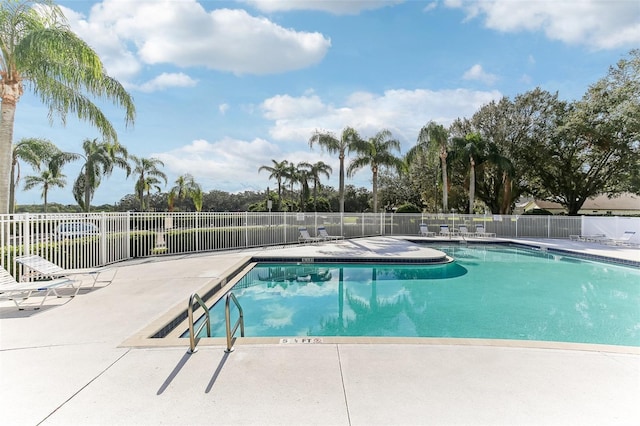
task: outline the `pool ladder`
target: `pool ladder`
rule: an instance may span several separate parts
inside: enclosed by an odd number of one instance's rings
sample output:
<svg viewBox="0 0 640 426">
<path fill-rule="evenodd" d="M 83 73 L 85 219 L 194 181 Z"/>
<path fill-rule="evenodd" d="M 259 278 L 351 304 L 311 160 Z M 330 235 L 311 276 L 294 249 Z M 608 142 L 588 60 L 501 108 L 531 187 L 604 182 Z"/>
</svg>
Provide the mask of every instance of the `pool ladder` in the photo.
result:
<svg viewBox="0 0 640 426">
<path fill-rule="evenodd" d="M 190 354 L 197 352 L 197 344 L 200 339 L 198 336 L 204 327 L 207 326 L 207 337 L 211 337 L 211 333 L 210 310 L 198 294 L 195 293 L 190 296 L 187 309 L 188 317 L 189 332 L 190 346 L 187 352 Z M 233 351 L 233 346 L 234 336 L 239 326 L 241 330 L 241 337 L 245 336 L 244 327 L 244 319 L 243 310 L 233 292 L 226 295 L 225 308 L 226 336 L 227 345 L 225 351 L 227 353 Z M 204 310 L 205 321 L 201 323 L 197 330 L 195 330 L 193 313 L 195 304 L 198 304 L 194 309 L 201 308 Z M 239 317 L 232 329 L 230 322 L 230 301 L 233 301 L 239 312 Z"/>
</svg>

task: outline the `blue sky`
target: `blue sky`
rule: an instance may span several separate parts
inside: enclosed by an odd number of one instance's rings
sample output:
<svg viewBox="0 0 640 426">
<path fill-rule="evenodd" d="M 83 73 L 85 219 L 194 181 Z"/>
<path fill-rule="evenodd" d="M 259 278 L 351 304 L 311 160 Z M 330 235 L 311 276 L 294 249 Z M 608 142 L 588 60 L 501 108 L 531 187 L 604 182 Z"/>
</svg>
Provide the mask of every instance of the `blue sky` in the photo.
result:
<svg viewBox="0 0 640 426">
<path fill-rule="evenodd" d="M 223 1 L 201 0 L 68 0 L 60 2 L 73 30 L 98 52 L 109 74 L 119 80 L 133 96 L 137 110 L 136 123 L 128 129 L 124 125 L 124 113 L 108 104 L 99 103 L 118 131 L 120 141 L 134 155 L 164 160 L 169 190 L 178 176 L 190 172 L 205 190 L 260 191 L 277 186 L 258 167 L 286 159 L 295 163 L 323 161 L 333 167 L 334 173 L 327 183 L 337 188 L 338 160 L 307 144 L 315 128 L 339 133 L 346 126 L 354 127 L 366 138 L 387 127 L 401 143 L 403 154 L 415 143 L 420 128 L 431 120 L 447 126 L 457 117 L 469 117 L 482 105 L 505 96 L 512 97 L 538 87 L 555 92 L 564 100 L 577 99 L 633 48 L 640 46 L 640 3 L 634 0 L 485 0 L 393 1 L 253 0 Z M 65 151 L 80 152 L 83 139 L 100 137 L 94 128 L 69 116 L 65 126 L 56 118 L 51 126 L 45 106 L 27 89 L 16 110 L 14 141 L 24 137 L 46 137 Z M 133 191 L 134 178 L 117 169 L 96 191 L 93 204 L 114 203 Z M 48 201 L 74 204 L 70 186 L 79 172 L 79 163 L 66 166 L 67 186 L 50 192 Z M 40 190 L 16 193 L 18 204 L 41 204 Z M 346 183 L 370 188 L 370 170 L 363 170 Z"/>
</svg>

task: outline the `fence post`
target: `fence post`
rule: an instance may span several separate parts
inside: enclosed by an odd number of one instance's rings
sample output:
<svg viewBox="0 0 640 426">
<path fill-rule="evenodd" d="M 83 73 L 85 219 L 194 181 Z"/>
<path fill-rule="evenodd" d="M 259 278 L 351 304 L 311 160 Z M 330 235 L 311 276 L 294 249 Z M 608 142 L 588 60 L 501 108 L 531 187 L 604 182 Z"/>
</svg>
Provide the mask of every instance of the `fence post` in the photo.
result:
<svg viewBox="0 0 640 426">
<path fill-rule="evenodd" d="M 24 217 L 24 221 L 22 225 L 23 231 L 22 240 L 23 238 L 23 250 L 22 255 L 29 255 L 30 253 L 31 242 L 30 229 L 30 217 L 29 213 L 25 213 L 23 217 Z"/>
<path fill-rule="evenodd" d="M 245 248 L 248 248 L 249 246 L 249 238 L 248 231 L 249 233 L 248 222 L 248 212 L 245 212 L 244 214 L 245 218 L 244 222 L 245 228 Z"/>
<path fill-rule="evenodd" d="M 285 211 L 282 212 L 283 216 L 283 239 L 285 245 L 287 242 L 287 212 Z"/>
<path fill-rule="evenodd" d="M 550 237 L 551 233 L 551 216 L 547 216 L 547 231 L 548 229 L 547 235 L 548 233 L 547 238 L 552 238 Z"/>
<path fill-rule="evenodd" d="M 106 265 L 107 244 L 106 243 L 106 213 L 101 211 L 100 221 L 99 232 L 100 230 L 99 239 L 100 251 L 99 255 L 100 259 L 100 266 Z"/>
</svg>

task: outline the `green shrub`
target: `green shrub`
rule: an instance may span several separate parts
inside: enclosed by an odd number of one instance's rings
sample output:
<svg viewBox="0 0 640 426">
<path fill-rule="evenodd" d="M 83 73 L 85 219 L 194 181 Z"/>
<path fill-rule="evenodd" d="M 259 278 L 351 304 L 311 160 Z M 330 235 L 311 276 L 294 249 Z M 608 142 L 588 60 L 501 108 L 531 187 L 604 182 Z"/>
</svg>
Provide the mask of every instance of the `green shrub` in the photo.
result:
<svg viewBox="0 0 640 426">
<path fill-rule="evenodd" d="M 396 213 L 420 213 L 421 209 L 417 206 L 411 203 L 405 203 L 397 208 Z"/>
</svg>

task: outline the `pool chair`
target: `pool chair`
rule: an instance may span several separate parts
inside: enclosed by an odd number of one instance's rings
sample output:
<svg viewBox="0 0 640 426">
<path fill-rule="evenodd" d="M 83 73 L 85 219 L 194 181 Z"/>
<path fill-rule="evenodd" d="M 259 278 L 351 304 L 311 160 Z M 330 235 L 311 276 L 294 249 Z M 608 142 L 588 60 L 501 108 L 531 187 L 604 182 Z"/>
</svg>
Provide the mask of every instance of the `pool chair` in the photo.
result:
<svg viewBox="0 0 640 426">
<path fill-rule="evenodd" d="M 64 297 L 74 297 L 78 293 L 80 286 L 76 287 L 73 280 L 66 278 L 59 278 L 54 280 L 37 282 L 18 282 L 3 266 L 0 270 L 0 299 L 10 300 L 14 302 L 18 310 L 24 310 L 23 304 L 31 297 L 33 293 L 43 293 L 44 297 L 38 306 L 34 308 L 36 310 L 41 308 L 48 296 L 52 293 L 58 297 L 63 297 L 57 293 L 57 289 L 61 287 L 67 286 L 75 290 L 72 295 Z"/>
<path fill-rule="evenodd" d="M 493 233 L 486 232 L 484 225 L 477 225 L 476 228 L 476 236 L 481 237 L 496 237 L 496 235 L 497 234 Z"/>
<path fill-rule="evenodd" d="M 69 278 L 73 275 L 84 275 L 91 276 L 93 280 L 92 288 L 95 286 L 101 271 L 93 270 L 83 270 L 65 269 L 50 261 L 38 255 L 32 254 L 33 255 L 28 255 L 16 257 L 16 262 L 26 267 L 29 271 L 22 277 L 51 278 Z"/>
<path fill-rule="evenodd" d="M 459 225 L 458 231 L 459 235 L 463 237 L 472 237 L 476 236 L 476 234 L 472 232 L 469 231 L 466 225 L 461 225 L 460 227 Z"/>
<path fill-rule="evenodd" d="M 343 236 L 335 235 L 329 235 L 326 229 L 326 227 L 322 226 L 321 226 L 317 228 L 318 234 L 319 237 L 326 241 L 327 240 L 332 240 L 334 241 L 339 240 L 343 238 Z"/>
<path fill-rule="evenodd" d="M 306 227 L 300 227 L 299 230 L 300 235 L 298 238 L 298 242 L 301 243 L 312 243 L 324 241 L 322 237 L 312 237 L 309 233 Z"/>
<path fill-rule="evenodd" d="M 442 236 L 446 236 L 450 237 L 453 233 L 450 230 L 449 226 L 447 225 L 440 225 L 440 230 L 439 235 Z"/>
<path fill-rule="evenodd" d="M 429 231 L 428 227 L 426 224 L 422 223 L 419 225 L 420 229 L 420 235 L 422 236 L 431 237 L 435 236 L 435 232 Z"/>
<path fill-rule="evenodd" d="M 636 245 L 630 242 L 631 238 L 637 233 L 634 231 L 625 231 L 620 238 L 609 238 L 602 240 L 603 243 L 608 245 L 623 246 L 631 246 Z"/>
</svg>

